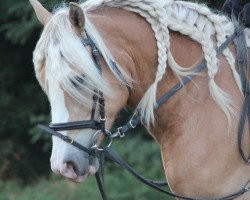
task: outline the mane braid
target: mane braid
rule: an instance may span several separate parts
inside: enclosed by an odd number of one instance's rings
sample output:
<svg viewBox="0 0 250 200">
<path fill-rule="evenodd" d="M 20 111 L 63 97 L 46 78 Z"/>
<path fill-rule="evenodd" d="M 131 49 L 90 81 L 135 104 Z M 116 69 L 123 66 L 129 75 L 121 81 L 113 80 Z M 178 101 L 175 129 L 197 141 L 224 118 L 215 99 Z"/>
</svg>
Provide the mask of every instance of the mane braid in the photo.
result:
<svg viewBox="0 0 250 200">
<path fill-rule="evenodd" d="M 145 122 L 148 126 L 152 123 L 154 123 L 154 107 L 156 103 L 156 97 L 157 85 L 165 73 L 167 65 L 170 67 L 177 76 L 181 76 L 192 75 L 194 67 L 179 66 L 175 61 L 170 50 L 169 29 L 179 32 L 189 37 L 201 45 L 207 65 L 208 71 L 208 75 L 210 79 L 209 84 L 209 89 L 212 97 L 225 114 L 227 118 L 229 129 L 231 126 L 231 119 L 235 112 L 234 103 L 230 100 L 230 96 L 217 85 L 214 78 L 218 72 L 218 60 L 216 54 L 215 46 L 218 47 L 225 41 L 227 36 L 233 33 L 234 29 L 233 24 L 226 17 L 214 13 L 209 10 L 207 6 L 189 2 L 168 0 L 164 1 L 156 0 L 97 0 L 95 1 L 88 1 L 83 4 L 83 7 L 87 10 L 92 10 L 98 7 L 103 6 L 119 7 L 139 14 L 149 22 L 156 36 L 158 51 L 158 68 L 155 81 L 148 89 L 143 98 L 138 106 L 140 109 Z M 235 68 L 235 60 L 229 48 L 226 48 L 223 53 L 233 73 L 235 81 L 240 90 L 241 86 L 239 75 Z M 214 34 L 217 41 L 214 46 L 212 38 Z"/>
<path fill-rule="evenodd" d="M 160 81 L 165 73 L 168 66 L 172 69 L 176 76 L 180 77 L 194 74 L 194 66 L 181 66 L 176 63 L 170 50 L 170 39 L 169 30 L 177 31 L 187 36 L 201 45 L 207 65 L 207 71 L 209 79 L 209 89 L 212 97 L 217 104 L 227 117 L 229 127 L 231 127 L 231 119 L 235 112 L 235 109 L 229 95 L 225 92 L 216 84 L 215 77 L 218 72 L 218 61 L 215 48 L 219 46 L 225 41 L 227 36 L 233 33 L 234 27 L 232 23 L 225 16 L 221 16 L 212 12 L 204 5 L 182 1 L 166 0 L 88 0 L 80 5 L 86 13 L 86 30 L 95 43 L 102 54 L 108 66 L 118 80 L 126 84 L 119 76 L 119 70 L 124 75 L 126 80 L 130 79 L 117 63 L 118 72 L 113 66 L 111 61 L 115 61 L 102 38 L 87 16 L 89 12 L 103 6 L 116 7 L 140 14 L 151 26 L 156 38 L 158 50 L 158 66 L 154 83 L 149 87 L 138 106 L 141 112 L 144 122 L 149 126 L 154 123 L 154 108 L 156 105 L 156 94 L 158 82 Z M 83 80 L 88 84 L 87 90 L 91 90 L 95 87 L 103 90 L 105 95 L 110 93 L 109 87 L 94 67 L 93 61 L 80 43 L 79 39 L 70 32 L 69 23 L 66 19 L 68 9 L 62 8 L 55 15 L 51 21 L 51 26 L 48 24 L 38 44 L 38 51 L 42 52 L 49 43 L 45 38 L 52 37 L 51 41 L 62 41 L 66 35 L 70 35 L 68 44 L 77 49 L 77 55 L 70 54 L 70 49 L 59 47 L 55 44 L 50 47 L 52 55 L 57 56 L 59 51 L 61 51 L 65 59 L 76 66 L 76 70 L 87 77 Z M 239 75 L 235 69 L 235 60 L 229 48 L 226 48 L 223 53 L 232 71 L 235 81 L 241 90 L 241 85 Z M 83 98 L 80 93 L 70 86 L 68 77 L 64 86 L 69 93 L 75 98 L 79 100 Z M 66 69 L 60 69 L 61 75 L 58 79 L 59 81 L 66 78 L 66 72 L 72 74 L 71 79 L 74 75 L 73 70 L 66 67 Z M 60 26 L 63 30 L 62 34 L 57 33 L 56 30 L 51 30 L 55 26 Z M 36 61 L 41 63 L 43 58 L 39 57 L 38 53 L 34 53 Z M 46 59 L 47 64 L 53 64 L 52 59 Z M 213 36 L 215 36 L 216 41 L 214 44 Z M 76 59 L 70 60 L 72 56 Z M 86 89 L 86 86 L 79 84 Z M 56 33 L 51 35 L 51 31 Z M 91 67 L 91 72 L 87 70 Z M 249 30 L 247 33 L 249 38 Z"/>
</svg>

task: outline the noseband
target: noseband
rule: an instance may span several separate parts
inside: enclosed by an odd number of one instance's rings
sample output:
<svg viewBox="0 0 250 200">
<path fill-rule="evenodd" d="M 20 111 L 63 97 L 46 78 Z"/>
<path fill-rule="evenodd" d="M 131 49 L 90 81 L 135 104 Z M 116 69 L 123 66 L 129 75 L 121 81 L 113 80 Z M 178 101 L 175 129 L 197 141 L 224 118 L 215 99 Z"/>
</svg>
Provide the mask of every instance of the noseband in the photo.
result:
<svg viewBox="0 0 250 200">
<path fill-rule="evenodd" d="M 70 144 L 92 156 L 97 156 L 96 152 L 101 152 L 100 161 L 101 161 L 100 166 L 102 172 L 105 157 L 121 166 L 136 178 L 145 184 L 157 190 L 173 197 L 189 200 L 232 200 L 250 191 L 250 180 L 238 191 L 227 196 L 218 198 L 193 198 L 181 196 L 163 189 L 161 188 L 167 183 L 157 182 L 145 178 L 139 174 L 130 166 L 124 161 L 110 148 L 113 138 L 124 137 L 126 132 L 134 128 L 143 121 L 139 109 L 126 124 L 118 128 L 116 132 L 113 133 L 105 128 L 105 124 L 106 120 L 105 115 L 105 100 L 102 91 L 98 90 L 93 90 L 93 101 L 92 105 L 91 118 L 90 120 L 76 121 L 64 123 L 50 123 L 49 127 L 42 125 L 38 125 L 38 127 L 50 135 L 58 137 Z M 247 71 L 244 67 L 246 61 L 246 55 L 242 56 L 243 52 L 237 52 L 237 56 L 240 74 L 242 78 L 243 92 L 245 97 L 239 126 L 238 137 L 238 145 L 240 154 L 246 163 L 250 163 L 250 157 L 246 158 L 242 149 L 242 141 L 244 130 L 245 120 L 250 118 L 250 94 L 249 85 L 246 78 L 246 73 Z M 92 129 L 96 131 L 92 139 L 93 143 L 91 147 L 87 148 L 76 142 L 69 137 L 62 134 L 56 131 L 77 130 L 79 129 Z M 191 75 L 184 78 L 158 100 L 155 109 L 159 108 L 161 105 L 165 103 L 184 86 L 192 80 L 197 75 Z M 100 61 L 101 55 L 92 39 L 87 34 L 87 39 L 82 40 L 83 46 L 91 46 L 92 56 L 98 70 L 102 75 L 102 71 Z M 244 26 L 240 26 L 235 29 L 234 34 L 226 39 L 226 40 L 221 46 L 217 48 L 217 55 L 220 55 L 226 47 L 238 38 L 244 39 Z M 104 181 L 100 172 L 97 172 L 96 177 L 100 191 L 104 200 L 108 200 L 104 187 Z M 98 138 L 103 135 L 110 140 L 107 146 L 101 149 L 98 145 Z M 117 67 L 115 62 L 111 61 L 115 70 L 126 85 L 129 91 L 131 90 L 122 74 Z M 198 74 L 207 67 L 205 59 L 196 69 L 194 74 Z M 95 118 L 97 104 L 99 105 L 99 122 Z M 240 51 L 245 50 L 245 44 L 242 49 L 242 41 L 241 40 L 240 47 Z"/>
</svg>

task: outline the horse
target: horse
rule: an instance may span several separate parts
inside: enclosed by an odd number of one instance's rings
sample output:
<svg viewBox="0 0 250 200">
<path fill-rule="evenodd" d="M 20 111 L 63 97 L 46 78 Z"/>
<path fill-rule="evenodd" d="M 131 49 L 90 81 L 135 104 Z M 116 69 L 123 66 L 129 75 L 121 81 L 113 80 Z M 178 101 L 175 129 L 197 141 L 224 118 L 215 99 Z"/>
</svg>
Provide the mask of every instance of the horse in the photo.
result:
<svg viewBox="0 0 250 200">
<path fill-rule="evenodd" d="M 214 13 L 205 5 L 183 1 L 163 0 L 90 0 L 80 4 L 72 3 L 59 7 L 52 14 L 36 0 L 30 0 L 39 21 L 44 25 L 44 29 L 33 53 L 33 59 L 36 77 L 51 105 L 52 124 L 57 124 L 75 122 L 101 117 L 100 122 L 106 120 L 105 129 L 110 129 L 117 115 L 123 108 L 128 107 L 133 111 L 140 111 L 143 123 L 160 148 L 165 173 L 171 191 L 180 195 L 191 196 L 195 198 L 213 198 L 230 194 L 240 189 L 248 180 L 250 176 L 250 168 L 242 159 L 238 151 L 237 140 L 237 134 L 238 124 L 244 99 L 240 77 L 235 63 L 236 49 L 235 44 L 230 44 L 220 55 L 216 56 L 216 50 L 234 31 L 234 25 L 227 17 L 219 13 Z M 90 128 L 67 130 L 58 130 L 63 135 L 73 139 L 69 144 L 57 137 L 53 136 L 53 146 L 50 160 L 52 171 L 74 182 L 84 182 L 87 177 L 96 173 L 99 167 L 99 161 L 95 158 L 90 158 L 89 154 L 72 146 L 73 140 L 87 148 L 92 146 L 94 135 L 100 143 L 104 139 L 102 134 L 96 135 L 96 131 Z M 164 104 L 159 109 L 155 110 L 156 100 L 172 88 L 183 76 L 196 75 L 192 82 L 186 85 Z M 250 149 L 249 126 L 247 121 L 244 131 L 243 149 L 246 154 Z M 101 113 L 102 107 L 92 109 L 97 105 L 95 97 L 100 94 L 104 95 L 106 112 L 104 120 Z M 100 53 L 100 70 L 96 65 L 93 58 L 95 56 L 88 41 L 88 37 L 92 40 Z M 194 68 L 205 59 L 207 68 L 197 75 Z M 250 198 L 250 194 L 246 193 L 238 199 L 245 200 Z M 249 41 L 249 34 L 245 37 Z M 250 50 L 246 53 L 250 56 Z"/>
</svg>

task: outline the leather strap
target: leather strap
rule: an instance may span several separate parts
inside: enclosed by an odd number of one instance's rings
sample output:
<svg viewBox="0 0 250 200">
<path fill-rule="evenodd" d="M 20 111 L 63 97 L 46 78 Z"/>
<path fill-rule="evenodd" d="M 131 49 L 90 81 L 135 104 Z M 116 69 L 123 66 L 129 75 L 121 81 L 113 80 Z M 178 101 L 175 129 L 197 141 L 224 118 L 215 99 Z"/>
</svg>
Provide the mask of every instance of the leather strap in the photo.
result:
<svg viewBox="0 0 250 200">
<path fill-rule="evenodd" d="M 99 171 L 97 172 L 96 172 L 95 176 L 99 190 L 103 200 L 108 200 L 107 194 L 105 189 L 103 179 L 102 179 Z"/>
<path fill-rule="evenodd" d="M 250 76 L 249 72 L 250 68 L 249 70 L 248 51 L 245 35 L 244 32 L 236 38 L 235 42 L 237 49 L 237 60 L 239 73 L 241 78 L 242 88 L 243 93 L 244 97 L 242 109 L 239 122 L 238 129 L 238 148 L 241 156 L 244 161 L 248 164 L 250 164 L 250 154 L 246 156 L 243 149 L 242 140 L 244 135 L 246 122 L 248 121 L 249 127 L 250 125 L 250 92 L 248 78 Z"/>
<path fill-rule="evenodd" d="M 238 129 L 238 145 L 239 151 L 241 155 L 241 156 L 246 163 L 250 164 L 250 155 L 247 156 L 249 157 L 246 157 L 242 147 L 242 141 L 244 134 L 245 123 L 247 118 L 248 118 L 248 124 L 249 122 L 249 117 L 246 117 L 249 115 L 250 109 L 250 94 L 247 94 L 249 95 L 245 97 L 243 106 L 240 118 Z"/>
<path fill-rule="evenodd" d="M 249 75 L 248 56 L 248 50 L 245 36 L 244 32 L 238 36 L 235 40 L 236 47 L 237 51 L 237 58 L 238 68 L 241 79 L 242 86 L 242 90 L 244 95 L 247 93 L 245 92 L 249 92 L 249 86 L 247 78 L 247 75 Z"/>
<path fill-rule="evenodd" d="M 101 151 L 100 153 L 99 162 L 100 166 L 98 172 L 96 174 L 96 179 L 98 186 L 99 189 L 103 200 L 108 200 L 108 196 L 106 192 L 105 187 L 104 173 L 105 159 L 106 155 L 104 151 Z"/>
<path fill-rule="evenodd" d="M 46 133 L 50 135 L 55 136 L 74 146 L 79 149 L 89 154 L 89 155 L 93 155 L 93 156 L 95 155 L 93 151 L 91 150 L 93 149 L 87 148 L 83 146 L 77 142 L 76 142 L 72 139 L 71 138 L 60 133 L 55 131 L 52 129 L 43 125 L 38 125 L 38 129 L 39 128 L 45 132 Z"/>
<path fill-rule="evenodd" d="M 99 51 L 96 46 L 94 42 L 88 34 L 86 32 L 87 38 L 83 40 L 82 41 L 83 44 L 86 48 L 86 46 L 90 46 L 92 50 L 92 55 L 96 63 L 97 59 L 99 63 L 100 56 Z M 131 92 L 131 86 L 130 88 L 129 84 L 122 73 L 121 72 L 117 66 L 116 62 L 110 59 L 109 61 L 111 65 L 113 70 L 117 73 L 120 78 L 125 84 L 129 92 L 130 94 Z M 98 70 L 101 70 L 98 66 L 96 66 L 100 69 Z M 98 55 L 95 53 L 98 52 Z M 101 66 L 100 63 L 99 66 Z"/>
<path fill-rule="evenodd" d="M 96 89 L 95 91 L 94 89 L 93 100 L 91 114 L 91 120 L 94 120 L 95 116 L 96 109 L 98 97 Z"/>
<path fill-rule="evenodd" d="M 63 123 L 51 123 L 49 124 L 49 128 L 53 129 L 54 131 L 58 131 L 73 130 L 87 128 L 93 129 L 95 130 L 99 130 L 100 128 L 100 123 L 94 120 L 85 120 L 83 121 L 78 121 Z"/>
</svg>

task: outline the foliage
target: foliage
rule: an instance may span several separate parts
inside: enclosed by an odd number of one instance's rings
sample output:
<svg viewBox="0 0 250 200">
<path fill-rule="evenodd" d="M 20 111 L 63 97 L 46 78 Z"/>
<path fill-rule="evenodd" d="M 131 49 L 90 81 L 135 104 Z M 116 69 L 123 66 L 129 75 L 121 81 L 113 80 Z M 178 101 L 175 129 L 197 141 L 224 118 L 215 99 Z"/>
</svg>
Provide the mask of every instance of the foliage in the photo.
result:
<svg viewBox="0 0 250 200">
<path fill-rule="evenodd" d="M 1 23 L 0 32 L 4 32 L 4 38 L 13 43 L 20 44 L 25 44 L 31 39 L 29 38 L 33 38 L 33 34 L 38 32 L 37 31 L 41 28 L 41 24 L 39 24 L 34 12 L 28 1 L 28 0 L 10 0 L 2 2 L 1 3 L 0 8 L 3 9 L 1 13 L 5 13 L 0 15 L 0 21 Z M 45 5 L 48 10 L 52 11 L 55 5 L 57 5 L 59 1 L 57 0 L 41 0 L 40 2 Z"/>
<path fill-rule="evenodd" d="M 32 143 L 30 135 L 27 133 L 32 133 L 32 129 L 36 126 L 35 120 L 39 115 L 41 119 L 40 123 L 48 121 L 48 114 L 49 108 L 46 98 L 36 82 L 32 65 L 32 52 L 38 37 L 38 30 L 39 24 L 35 21 L 35 17 L 31 18 L 32 14 L 31 6 L 27 6 L 27 1 L 15 1 L 11 0 L 0 3 L 1 12 L 0 17 L 0 35 L 1 45 L 0 52 L 1 56 L 0 69 L 0 164 L 0 177 L 5 178 L 21 177 L 25 181 L 31 178 L 26 174 L 29 174 L 34 177 L 41 173 L 47 173 L 48 167 L 42 166 L 39 162 L 48 157 L 48 153 L 42 152 L 43 142 Z M 44 162 L 48 166 L 48 162 Z"/>
</svg>

